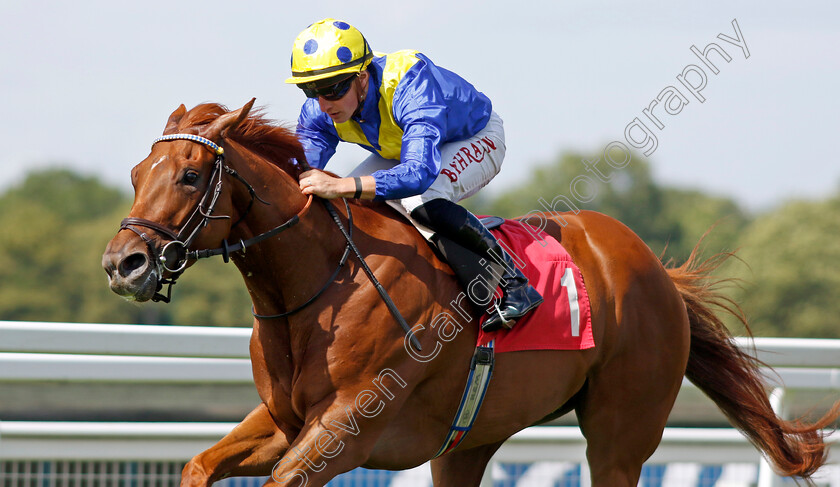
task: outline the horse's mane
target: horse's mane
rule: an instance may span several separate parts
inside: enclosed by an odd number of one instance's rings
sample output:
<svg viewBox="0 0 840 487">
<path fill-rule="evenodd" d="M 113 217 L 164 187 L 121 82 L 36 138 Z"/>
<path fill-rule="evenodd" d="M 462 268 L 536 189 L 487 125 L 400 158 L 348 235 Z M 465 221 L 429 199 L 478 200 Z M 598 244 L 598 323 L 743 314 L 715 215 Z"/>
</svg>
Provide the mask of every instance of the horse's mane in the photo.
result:
<svg viewBox="0 0 840 487">
<path fill-rule="evenodd" d="M 265 117 L 261 108 L 251 111 L 248 117 L 234 130 L 227 133 L 226 137 L 233 140 L 264 157 L 268 161 L 282 169 L 296 179 L 304 171 L 309 169 L 302 146 L 293 131 L 289 128 Z M 225 106 L 214 103 L 207 103 L 198 105 L 186 113 L 179 123 L 179 129 L 193 128 L 209 124 L 220 116 L 230 112 Z"/>
</svg>

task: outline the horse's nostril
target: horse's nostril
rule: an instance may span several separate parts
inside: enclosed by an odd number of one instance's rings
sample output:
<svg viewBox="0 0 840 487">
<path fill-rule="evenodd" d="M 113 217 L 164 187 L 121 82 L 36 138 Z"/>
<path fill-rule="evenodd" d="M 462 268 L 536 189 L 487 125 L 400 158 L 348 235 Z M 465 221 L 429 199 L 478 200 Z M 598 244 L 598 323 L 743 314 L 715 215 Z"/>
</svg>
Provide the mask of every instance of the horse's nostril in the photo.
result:
<svg viewBox="0 0 840 487">
<path fill-rule="evenodd" d="M 128 256 L 120 263 L 119 268 L 120 273 L 122 277 L 128 277 L 131 273 L 145 265 L 147 261 L 145 254 L 141 253 L 136 253 Z"/>
</svg>

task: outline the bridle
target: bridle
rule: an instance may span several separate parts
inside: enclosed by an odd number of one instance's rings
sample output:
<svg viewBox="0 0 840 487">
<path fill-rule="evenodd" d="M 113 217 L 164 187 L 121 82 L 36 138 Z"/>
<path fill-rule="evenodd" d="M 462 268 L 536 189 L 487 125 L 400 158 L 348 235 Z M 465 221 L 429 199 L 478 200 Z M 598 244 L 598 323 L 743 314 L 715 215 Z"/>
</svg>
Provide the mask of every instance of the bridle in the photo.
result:
<svg viewBox="0 0 840 487">
<path fill-rule="evenodd" d="M 189 140 L 203 145 L 213 151 L 216 157 L 210 182 L 203 196 L 180 230 L 176 231 L 156 222 L 141 218 L 129 217 L 121 221 L 120 230 L 127 229 L 137 234 L 146 244 L 155 262 L 158 275 L 158 287 L 151 300 L 170 303 L 172 286 L 184 271 L 189 260 L 222 255 L 225 262 L 229 262 L 229 255 L 272 237 L 297 224 L 310 207 L 314 198 L 311 194 L 302 209 L 283 224 L 249 239 L 230 245 L 225 238 L 220 248 L 190 251 L 189 249 L 201 230 L 213 220 L 231 218 L 226 215 L 213 215 L 218 198 L 221 193 L 224 173 L 230 175 L 247 187 L 251 197 L 249 205 L 232 228 L 244 220 L 255 200 L 267 205 L 271 204 L 258 197 L 252 186 L 232 168 L 225 164 L 224 149 L 207 138 L 191 134 L 171 134 L 154 139 L 152 146 L 159 142 L 177 140 Z M 322 288 L 305 302 L 291 310 L 272 315 L 260 315 L 252 308 L 252 314 L 259 319 L 271 319 L 285 317 L 295 313 L 315 301 L 335 280 L 348 258 L 352 250 L 358 258 L 361 266 L 382 298 L 387 307 L 416 349 L 422 351 L 419 340 L 410 332 L 410 328 L 383 286 L 379 283 L 352 239 L 353 221 L 349 203 L 343 199 L 347 212 L 349 230 L 345 229 L 335 209 L 329 201 L 322 199 L 323 204 L 347 242 L 344 252 L 336 269 Z M 150 237 L 138 227 L 145 227 L 156 231 L 169 238 L 169 242 L 158 252 Z M 160 293 L 164 285 L 168 286 L 166 296 Z M 163 270 L 172 274 L 169 278 L 163 278 Z"/>
<path fill-rule="evenodd" d="M 230 254 L 239 251 L 270 238 L 295 225 L 311 206 L 312 195 L 298 213 L 282 224 L 268 231 L 246 240 L 231 244 L 224 240 L 221 247 L 214 249 L 189 250 L 203 228 L 213 220 L 230 219 L 228 215 L 214 215 L 215 208 L 222 189 L 224 175 L 228 174 L 245 185 L 249 192 L 251 199 L 246 209 L 232 227 L 242 222 L 252 208 L 255 200 L 267 205 L 271 204 L 257 196 L 252 186 L 232 168 L 225 163 L 224 149 L 207 138 L 191 134 L 171 134 L 154 139 L 152 146 L 160 142 L 178 140 L 188 140 L 201 144 L 211 150 L 215 155 L 214 167 L 205 193 L 193 211 L 178 231 L 156 222 L 142 218 L 130 217 L 123 219 L 120 225 L 120 230 L 126 229 L 135 233 L 147 244 L 158 273 L 158 288 L 151 300 L 169 303 L 171 299 L 171 288 L 186 268 L 188 261 L 222 255 L 225 262 L 229 262 Z M 167 237 L 169 241 L 158 251 L 151 238 L 140 227 L 151 229 Z M 339 268 L 346 262 L 349 251 L 349 245 L 342 259 Z M 168 286 L 166 295 L 160 293 L 164 285 Z M 164 271 L 170 273 L 170 277 L 164 278 Z"/>
</svg>

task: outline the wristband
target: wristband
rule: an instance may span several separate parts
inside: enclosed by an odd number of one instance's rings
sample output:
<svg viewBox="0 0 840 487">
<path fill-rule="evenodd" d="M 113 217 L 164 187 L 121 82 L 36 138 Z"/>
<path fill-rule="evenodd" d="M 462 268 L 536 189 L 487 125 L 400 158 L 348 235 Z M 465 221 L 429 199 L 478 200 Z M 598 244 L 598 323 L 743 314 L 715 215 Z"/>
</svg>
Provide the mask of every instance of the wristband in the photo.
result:
<svg viewBox="0 0 840 487">
<path fill-rule="evenodd" d="M 362 194 L 362 182 L 360 177 L 354 177 L 355 187 L 355 192 L 353 198 L 357 199 L 361 198 Z"/>
</svg>

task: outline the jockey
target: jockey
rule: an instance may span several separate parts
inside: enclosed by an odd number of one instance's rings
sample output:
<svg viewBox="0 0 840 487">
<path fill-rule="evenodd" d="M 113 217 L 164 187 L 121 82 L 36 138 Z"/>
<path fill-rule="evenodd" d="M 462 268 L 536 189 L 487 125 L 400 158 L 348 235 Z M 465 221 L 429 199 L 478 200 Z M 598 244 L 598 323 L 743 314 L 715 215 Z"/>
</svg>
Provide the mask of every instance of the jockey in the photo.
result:
<svg viewBox="0 0 840 487">
<path fill-rule="evenodd" d="M 308 26 L 295 40 L 291 60 L 292 77 L 285 82 L 298 85 L 307 97 L 298 120 L 297 134 L 304 147 L 308 163 L 315 169 L 302 173 L 299 179 L 302 192 L 326 198 L 350 197 L 378 200 L 396 200 L 414 220 L 490 261 L 503 259 L 505 270 L 500 282 L 503 292 L 501 303 L 482 325 L 487 332 L 508 326 L 544 301 L 492 235 L 473 214 L 456 203 L 483 188 L 500 170 L 505 151 L 502 119 L 493 111 L 489 98 L 453 72 L 437 66 L 421 53 L 407 50 L 384 55 L 374 54 L 362 34 L 346 22 L 328 18 Z M 348 177 L 339 178 L 320 171 L 334 154 L 339 141 L 353 142 L 372 152 Z"/>
</svg>

